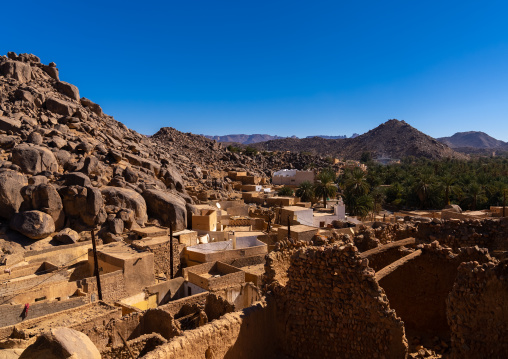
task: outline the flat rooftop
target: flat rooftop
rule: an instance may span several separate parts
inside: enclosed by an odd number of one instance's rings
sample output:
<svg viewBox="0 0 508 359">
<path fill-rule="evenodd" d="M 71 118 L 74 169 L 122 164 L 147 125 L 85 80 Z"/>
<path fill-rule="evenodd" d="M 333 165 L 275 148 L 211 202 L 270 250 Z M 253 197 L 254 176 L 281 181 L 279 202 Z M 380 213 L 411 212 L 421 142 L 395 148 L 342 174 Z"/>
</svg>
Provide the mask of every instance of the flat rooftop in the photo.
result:
<svg viewBox="0 0 508 359">
<path fill-rule="evenodd" d="M 204 253 L 223 252 L 224 251 L 233 250 L 233 241 L 222 241 L 220 242 L 215 242 L 200 244 L 193 246 L 187 247 L 187 251 L 191 251 L 195 252 Z M 262 247 L 267 245 L 256 238 L 250 237 L 237 237 L 236 243 L 237 241 L 236 249 L 243 249 L 257 247 Z M 242 232 L 245 233 L 256 233 L 254 232 Z"/>
<path fill-rule="evenodd" d="M 313 209 L 309 208 L 308 208 L 300 206 L 285 206 L 281 209 L 285 210 L 297 212 L 298 211 L 308 211 Z"/>
<path fill-rule="evenodd" d="M 125 244 L 121 243 L 111 243 L 98 248 L 97 252 L 101 254 L 115 258 L 121 259 L 125 259 L 136 258 L 146 253 L 133 248 Z"/>
</svg>

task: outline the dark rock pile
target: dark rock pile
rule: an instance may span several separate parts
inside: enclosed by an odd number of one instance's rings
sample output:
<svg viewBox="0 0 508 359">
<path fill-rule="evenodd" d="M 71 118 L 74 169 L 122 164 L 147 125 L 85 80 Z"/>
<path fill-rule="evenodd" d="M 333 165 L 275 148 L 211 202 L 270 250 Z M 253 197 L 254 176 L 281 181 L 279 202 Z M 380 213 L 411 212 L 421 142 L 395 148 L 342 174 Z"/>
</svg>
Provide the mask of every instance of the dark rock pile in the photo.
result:
<svg viewBox="0 0 508 359">
<path fill-rule="evenodd" d="M 193 200 L 186 194 L 184 178 L 175 165 L 175 157 L 180 165 L 190 166 L 190 160 L 154 144 L 151 139 L 132 130 L 104 113 L 100 106 L 79 95 L 78 87 L 59 80 L 59 73 L 55 64 L 43 65 L 36 56 L 29 54 L 17 55 L 11 52 L 0 58 L 0 219 L 4 253 L 9 254 L 13 249 L 5 240 L 16 236 L 16 231 L 33 240 L 39 240 L 60 231 L 55 240 L 59 243 L 71 243 L 81 238 L 75 234 L 100 225 L 100 235 L 105 241 L 118 240 L 124 229 L 143 225 L 148 221 L 156 220 L 165 225 L 174 224 L 176 230 L 186 228 L 187 214 L 192 208 Z M 24 241 L 25 247 L 34 241 Z"/>
</svg>

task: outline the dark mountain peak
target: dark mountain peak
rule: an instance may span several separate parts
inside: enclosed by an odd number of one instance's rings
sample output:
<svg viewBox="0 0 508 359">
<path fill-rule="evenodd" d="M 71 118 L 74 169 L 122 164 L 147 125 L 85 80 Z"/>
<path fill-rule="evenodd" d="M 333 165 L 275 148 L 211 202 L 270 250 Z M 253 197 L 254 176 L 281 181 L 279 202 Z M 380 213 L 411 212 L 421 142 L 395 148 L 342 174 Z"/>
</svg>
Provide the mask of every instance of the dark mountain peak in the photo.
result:
<svg viewBox="0 0 508 359">
<path fill-rule="evenodd" d="M 360 159 L 362 152 L 371 152 L 374 157 L 380 157 L 403 158 L 408 156 L 423 157 L 434 159 L 451 157 L 456 158 L 466 158 L 467 156 L 456 152 L 433 138 L 419 131 L 404 121 L 392 119 L 357 137 L 345 139 L 336 139 L 308 138 L 297 140 L 274 140 L 258 144 L 260 148 L 268 150 L 286 150 L 302 152 L 309 152 L 321 155 L 332 156 L 348 159 Z"/>
</svg>

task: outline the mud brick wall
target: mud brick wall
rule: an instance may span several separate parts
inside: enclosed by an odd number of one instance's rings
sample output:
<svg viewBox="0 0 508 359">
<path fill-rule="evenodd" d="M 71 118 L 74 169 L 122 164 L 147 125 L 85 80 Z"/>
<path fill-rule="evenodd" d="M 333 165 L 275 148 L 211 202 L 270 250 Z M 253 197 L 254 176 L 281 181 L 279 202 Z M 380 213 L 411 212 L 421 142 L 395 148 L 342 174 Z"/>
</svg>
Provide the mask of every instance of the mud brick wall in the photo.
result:
<svg viewBox="0 0 508 359">
<path fill-rule="evenodd" d="M 291 264 L 291 259 L 294 253 L 296 253 L 300 248 L 304 248 L 310 245 L 310 243 L 301 241 L 296 241 L 289 239 L 285 239 L 277 242 L 275 250 L 265 256 L 265 272 L 263 276 L 263 285 L 267 290 L 269 286 L 272 289 L 277 289 L 277 285 L 285 286 L 288 279 L 288 270 Z"/>
<path fill-rule="evenodd" d="M 508 342 L 507 338 L 508 328 L 508 262 L 504 261 L 497 264 L 491 262 L 482 264 L 475 262 L 464 263 L 459 267 L 457 279 L 447 301 L 448 319 L 452 332 L 451 338 L 452 348 L 451 359 L 508 358 Z"/>
<path fill-rule="evenodd" d="M 279 322 L 284 324 L 279 329 L 279 340 L 286 354 L 294 358 L 336 358 L 339 352 L 345 358 L 405 358 L 407 354 L 407 342 L 405 338 L 403 323 L 390 308 L 386 295 L 374 278 L 375 272 L 367 266 L 367 261 L 360 258 L 357 249 L 351 243 L 344 246 L 334 245 L 302 248 L 292 255 L 288 273 L 288 280 L 286 286 L 275 292 Z"/>
<path fill-rule="evenodd" d="M 166 339 L 182 334 L 180 328 L 174 320 L 172 315 L 160 309 L 150 309 L 144 312 L 137 312 L 121 317 L 114 312 L 108 317 L 102 317 L 97 320 L 73 328 L 82 332 L 88 336 L 100 351 L 107 350 L 107 348 L 115 348 L 124 344 L 118 333 L 120 333 L 127 340 L 133 340 L 147 334 L 156 333 Z"/>
<path fill-rule="evenodd" d="M 33 319 L 61 311 L 78 307 L 88 303 L 88 297 L 77 297 L 62 301 L 58 301 L 35 303 L 31 303 L 29 309 L 27 317 L 25 318 L 21 315 L 24 311 L 24 304 L 14 305 L 0 305 L 0 327 L 3 327 L 17 324 L 25 320 Z"/>
<path fill-rule="evenodd" d="M 496 250 L 508 250 L 508 242 L 507 238 L 508 228 L 508 218 L 503 218 L 499 219 L 493 219 L 458 221 L 444 221 L 440 224 L 434 223 L 418 223 L 418 232 L 414 235 L 419 242 L 428 243 L 437 240 L 442 244 L 455 249 L 461 247 L 469 247 L 477 245 L 478 247 L 487 248 L 491 251 Z"/>
<path fill-rule="evenodd" d="M 259 303 L 242 311 L 225 314 L 222 318 L 192 330 L 184 331 L 183 335 L 174 338 L 140 358 L 147 359 L 173 358 L 184 359 L 209 358 L 241 359 L 282 358 L 276 352 L 276 340 L 274 320 L 275 316 L 275 306 L 264 303 Z"/>
<path fill-rule="evenodd" d="M 125 286 L 125 281 L 122 270 L 100 275 L 102 293 L 104 301 L 110 301 L 112 302 L 117 301 L 128 296 Z M 83 286 L 84 290 L 88 293 L 95 293 L 98 300 L 98 295 L 97 282 L 95 277 L 91 277 L 83 280 Z"/>
<path fill-rule="evenodd" d="M 150 246 L 149 248 L 154 254 L 154 272 L 156 276 L 160 273 L 164 273 L 167 279 L 170 279 L 171 266 L 170 265 L 170 256 L 171 250 L 170 241 L 156 245 Z M 178 240 L 174 238 L 173 243 L 173 272 L 175 277 L 181 271 L 181 267 L 180 256 L 183 249 L 185 245 L 178 244 Z"/>
<path fill-rule="evenodd" d="M 378 226 L 374 225 L 373 228 L 375 238 L 379 239 L 382 244 L 385 244 L 390 242 L 399 240 L 414 236 L 417 230 L 413 223 L 392 223 L 380 222 Z"/>
<path fill-rule="evenodd" d="M 389 299 L 391 307 L 404 322 L 406 331 L 412 330 L 434 336 L 449 338 L 450 333 L 446 313 L 446 300 L 454 284 L 459 266 L 462 262 L 474 260 L 484 263 L 492 260 L 485 249 L 471 247 L 462 249 L 455 253 L 449 248 L 441 247 L 437 241 L 431 244 L 419 245 L 418 248 L 422 250 L 422 254 L 414 259 L 404 264 L 380 280 L 379 284 L 384 290 Z"/>
<path fill-rule="evenodd" d="M 153 350 L 158 346 L 163 344 L 167 342 L 164 338 L 157 334 L 154 333 L 150 334 L 144 335 L 128 342 L 129 347 L 136 358 L 144 355 Z M 112 348 L 107 348 L 101 352 L 101 359 L 130 359 L 132 358 L 130 354 L 123 343 L 119 345 Z"/>
<path fill-rule="evenodd" d="M 209 292 L 205 292 L 186 297 L 176 300 L 170 302 L 164 305 L 157 307 L 169 313 L 173 316 L 177 314 L 184 305 L 192 306 L 198 304 L 196 305 L 205 306 Z"/>
</svg>

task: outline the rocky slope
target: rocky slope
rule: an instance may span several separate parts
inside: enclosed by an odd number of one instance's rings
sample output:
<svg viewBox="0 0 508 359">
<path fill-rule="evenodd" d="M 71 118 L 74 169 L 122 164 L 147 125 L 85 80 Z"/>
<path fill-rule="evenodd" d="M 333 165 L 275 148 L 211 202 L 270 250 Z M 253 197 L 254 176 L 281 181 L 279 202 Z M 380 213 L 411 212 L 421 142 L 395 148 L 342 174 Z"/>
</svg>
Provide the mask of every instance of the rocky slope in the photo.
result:
<svg viewBox="0 0 508 359">
<path fill-rule="evenodd" d="M 456 133 L 452 136 L 448 137 L 443 137 L 436 139 L 445 144 L 451 148 L 461 148 L 468 147 L 482 149 L 489 149 L 504 148 L 508 149 L 508 143 L 498 140 L 494 138 L 483 132 L 477 131 L 470 131 L 466 132 L 460 132 Z"/>
<path fill-rule="evenodd" d="M 124 229 L 143 225 L 148 221 L 156 220 L 163 225 L 175 224 L 177 230 L 186 227 L 188 213 L 193 210 L 193 200 L 186 194 L 184 178 L 175 164 L 175 155 L 162 149 L 145 136 L 139 134 L 102 112 L 101 107 L 80 95 L 78 88 L 59 79 L 59 73 L 55 64 L 43 65 L 35 55 L 10 53 L 0 58 L 0 234 L 3 239 L 17 238 L 28 249 L 35 241 L 61 231 L 53 240 L 70 243 L 81 239 L 78 233 L 99 226 L 101 237 L 106 241 L 119 240 Z M 14 247 L 11 241 L 2 241 L 4 253 L 8 254 Z"/>
<path fill-rule="evenodd" d="M 165 127 L 149 138 L 155 143 L 161 151 L 170 154 L 174 164 L 182 173 L 184 179 L 189 186 L 196 186 L 201 189 L 212 189 L 212 178 L 221 180 L 227 175 L 227 171 L 232 170 L 246 171 L 251 175 L 263 177 L 270 177 L 273 172 L 285 168 L 305 169 L 310 166 L 321 168 L 331 165 L 324 157 L 307 154 L 281 152 L 276 154 L 268 153 L 259 153 L 249 156 L 229 151 L 226 146 L 214 140 L 209 139 L 203 136 L 190 133 L 183 133 L 173 128 Z M 203 180 L 204 170 L 207 174 Z"/>
<path fill-rule="evenodd" d="M 347 159 L 360 159 L 363 152 L 371 152 L 375 158 L 379 157 L 402 158 L 409 156 L 422 157 L 433 159 L 446 158 L 467 158 L 464 154 L 458 153 L 429 136 L 424 134 L 403 121 L 389 120 L 374 129 L 354 138 L 330 140 L 318 138 L 273 140 L 253 145 L 260 150 L 288 150 L 296 152 L 309 152 L 317 155 L 330 156 Z"/>
</svg>

